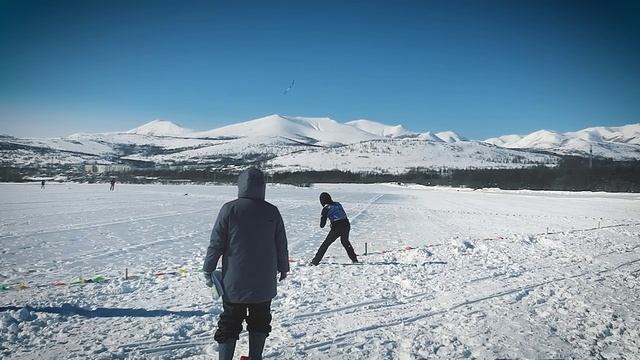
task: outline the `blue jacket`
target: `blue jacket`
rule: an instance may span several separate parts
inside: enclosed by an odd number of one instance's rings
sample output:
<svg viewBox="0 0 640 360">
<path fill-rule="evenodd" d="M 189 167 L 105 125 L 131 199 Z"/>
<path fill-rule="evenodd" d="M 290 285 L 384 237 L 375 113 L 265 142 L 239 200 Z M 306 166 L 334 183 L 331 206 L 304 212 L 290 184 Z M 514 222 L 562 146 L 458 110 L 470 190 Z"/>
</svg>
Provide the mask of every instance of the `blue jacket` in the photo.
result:
<svg viewBox="0 0 640 360">
<path fill-rule="evenodd" d="M 250 169 L 241 173 L 238 180 L 238 199 L 224 204 L 219 213 L 212 232 L 203 267 L 204 272 L 213 272 L 217 266 L 218 260 L 222 256 L 222 280 L 225 291 L 223 301 L 234 303 L 257 303 L 269 301 L 276 296 L 276 280 L 277 272 L 289 272 L 287 241 L 283 220 L 277 207 L 264 200 L 265 190 L 264 174 L 256 169 Z"/>
<path fill-rule="evenodd" d="M 332 225 L 336 221 L 344 220 L 348 220 L 346 213 L 343 208 L 339 202 L 331 202 L 333 203 L 326 204 L 323 208 L 321 214 L 321 218 L 320 227 L 322 228 L 326 225 L 327 217 Z"/>
</svg>

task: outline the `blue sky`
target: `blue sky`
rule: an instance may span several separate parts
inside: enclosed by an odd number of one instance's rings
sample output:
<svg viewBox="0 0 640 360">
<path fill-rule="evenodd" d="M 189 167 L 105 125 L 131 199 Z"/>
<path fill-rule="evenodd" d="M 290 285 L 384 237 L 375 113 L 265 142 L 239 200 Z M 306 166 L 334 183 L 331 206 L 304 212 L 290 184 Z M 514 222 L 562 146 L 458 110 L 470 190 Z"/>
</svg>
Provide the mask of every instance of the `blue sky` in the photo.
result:
<svg viewBox="0 0 640 360">
<path fill-rule="evenodd" d="M 453 130 L 466 137 L 478 139 L 513 133 L 528 133 L 543 128 L 564 132 L 599 125 L 613 126 L 640 122 L 640 3 L 636 1 L 264 1 L 67 1 L 0 0 L 0 132 L 18 136 L 58 136 L 72 133 L 126 130 L 160 117 L 190 128 L 204 130 L 272 114 L 331 117 L 341 122 L 364 118 L 391 124 L 401 124 L 415 131 Z M 285 96 L 282 91 L 295 79 L 295 87 Z"/>
</svg>

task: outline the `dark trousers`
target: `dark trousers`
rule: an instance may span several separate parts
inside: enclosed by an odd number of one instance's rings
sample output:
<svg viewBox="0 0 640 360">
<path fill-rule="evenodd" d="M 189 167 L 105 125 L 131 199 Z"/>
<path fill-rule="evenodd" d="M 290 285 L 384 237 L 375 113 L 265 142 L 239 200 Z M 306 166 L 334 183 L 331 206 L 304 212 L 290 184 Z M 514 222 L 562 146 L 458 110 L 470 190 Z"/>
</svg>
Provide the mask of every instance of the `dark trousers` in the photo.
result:
<svg viewBox="0 0 640 360">
<path fill-rule="evenodd" d="M 223 310 L 218 322 L 218 328 L 215 333 L 214 338 L 218 343 L 223 343 L 229 340 L 238 340 L 240 332 L 244 329 L 242 323 L 245 319 L 247 323 L 247 330 L 250 332 L 264 333 L 268 334 L 272 330 L 270 325 L 272 318 L 270 310 L 271 301 L 253 304 L 240 304 L 223 302 Z"/>
<path fill-rule="evenodd" d="M 331 229 L 323 243 L 321 245 L 312 261 L 313 263 L 317 264 L 321 261 L 327 250 L 330 245 L 340 236 L 341 243 L 345 249 L 349 257 L 353 261 L 357 261 L 357 257 L 353 248 L 349 241 L 350 223 L 346 221 L 344 222 L 338 222 L 334 223 Z"/>
</svg>

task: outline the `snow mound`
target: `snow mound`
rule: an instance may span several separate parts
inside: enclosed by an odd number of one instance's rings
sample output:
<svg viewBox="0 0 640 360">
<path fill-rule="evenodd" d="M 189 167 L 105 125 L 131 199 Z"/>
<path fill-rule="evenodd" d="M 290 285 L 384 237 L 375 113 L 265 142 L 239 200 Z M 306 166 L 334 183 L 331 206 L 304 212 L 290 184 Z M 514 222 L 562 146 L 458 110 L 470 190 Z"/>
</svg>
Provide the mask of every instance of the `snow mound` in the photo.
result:
<svg viewBox="0 0 640 360">
<path fill-rule="evenodd" d="M 408 263 L 422 264 L 426 262 L 430 261 L 430 259 L 433 255 L 433 253 L 427 249 L 423 248 L 413 248 L 409 247 L 405 249 L 403 256 L 403 260 Z"/>
<path fill-rule="evenodd" d="M 470 240 L 466 240 L 455 238 L 452 240 L 452 244 L 456 253 L 461 254 L 466 254 L 471 253 L 475 250 L 475 246 Z"/>
</svg>

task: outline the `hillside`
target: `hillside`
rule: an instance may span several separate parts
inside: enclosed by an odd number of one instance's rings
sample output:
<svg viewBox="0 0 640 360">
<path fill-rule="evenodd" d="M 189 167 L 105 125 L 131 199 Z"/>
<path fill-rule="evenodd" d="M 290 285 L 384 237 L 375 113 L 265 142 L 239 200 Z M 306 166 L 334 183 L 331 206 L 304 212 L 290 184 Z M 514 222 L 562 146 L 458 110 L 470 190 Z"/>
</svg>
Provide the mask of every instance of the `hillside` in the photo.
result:
<svg viewBox="0 0 640 360">
<path fill-rule="evenodd" d="M 632 124 L 619 127 L 594 127 L 572 132 L 560 133 L 547 130 L 540 130 L 527 135 L 509 135 L 488 139 L 483 142 L 507 148 L 520 149 L 530 149 L 543 150 L 559 154 L 570 155 L 588 156 L 592 150 L 595 156 L 620 160 L 640 159 L 640 124 Z"/>
<path fill-rule="evenodd" d="M 329 118 L 313 117 L 293 117 L 274 114 L 257 119 L 205 131 L 187 129 L 169 121 L 155 120 L 129 131 L 94 134 L 75 134 L 60 138 L 17 138 L 9 136 L 0 136 L 1 166 L 14 168 L 27 167 L 37 168 L 57 165 L 108 164 L 130 163 L 160 166 L 171 165 L 212 166 L 218 168 L 258 165 L 273 171 L 336 170 L 400 173 L 417 167 L 433 169 L 498 168 L 513 168 L 556 164 L 560 155 L 588 156 L 591 150 L 596 157 L 618 160 L 640 159 L 640 123 L 617 127 L 597 127 L 564 133 L 542 130 L 526 135 L 508 135 L 481 141 L 468 140 L 453 131 L 415 133 L 398 124 L 392 126 L 368 120 L 358 120 L 342 123 Z"/>
</svg>

